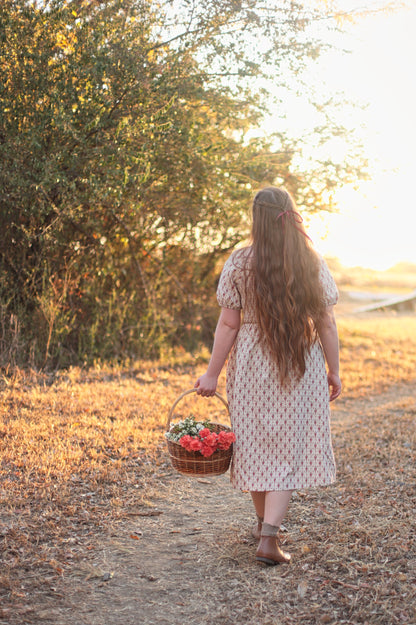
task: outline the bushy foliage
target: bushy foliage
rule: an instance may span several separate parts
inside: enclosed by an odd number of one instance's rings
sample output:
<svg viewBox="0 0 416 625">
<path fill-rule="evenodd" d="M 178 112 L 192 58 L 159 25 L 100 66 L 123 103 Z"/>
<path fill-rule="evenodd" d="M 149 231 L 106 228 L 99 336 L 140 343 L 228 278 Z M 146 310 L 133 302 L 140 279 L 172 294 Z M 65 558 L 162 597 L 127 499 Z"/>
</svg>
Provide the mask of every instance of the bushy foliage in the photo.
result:
<svg viewBox="0 0 416 625">
<path fill-rule="evenodd" d="M 247 232 L 246 214 L 253 188 L 263 183 L 284 182 L 306 206 L 323 205 L 323 190 L 352 174 L 351 167 L 331 174 L 331 164 L 325 165 L 326 181 L 322 184 L 322 169 L 308 177 L 295 172 L 291 159 L 298 147 L 283 135 L 247 141 L 245 133 L 259 122 L 265 109 L 259 79 L 272 68 L 296 72 L 308 56 L 317 54 L 317 43 L 305 39 L 305 29 L 313 16 L 299 3 L 239 3 L 234 0 L 154 3 L 141 0 L 47 0 L 38 3 L 21 0 L 4 0 L 0 9 L 0 212 L 2 235 L 0 242 L 0 328 L 1 364 L 29 364 L 39 367 L 56 367 L 102 359 L 157 356 L 163 344 L 181 344 L 189 349 L 201 340 L 210 340 L 216 313 L 213 296 L 218 269 L 223 257 Z"/>
</svg>

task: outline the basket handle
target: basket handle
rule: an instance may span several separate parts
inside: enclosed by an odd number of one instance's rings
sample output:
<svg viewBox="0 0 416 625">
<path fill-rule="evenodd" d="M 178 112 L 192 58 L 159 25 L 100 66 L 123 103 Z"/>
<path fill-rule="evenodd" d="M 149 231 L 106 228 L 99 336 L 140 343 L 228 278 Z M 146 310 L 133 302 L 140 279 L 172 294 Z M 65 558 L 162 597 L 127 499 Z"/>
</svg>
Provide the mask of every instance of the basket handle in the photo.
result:
<svg viewBox="0 0 416 625">
<path fill-rule="evenodd" d="M 170 423 L 174 412 L 174 410 L 177 405 L 182 398 L 189 394 L 197 392 L 197 388 L 194 388 L 183 392 L 176 400 L 172 406 L 169 412 L 167 421 L 166 430 L 169 430 Z M 229 410 L 228 402 L 224 399 L 224 397 L 217 392 L 215 392 L 215 396 L 219 398 L 223 403 L 227 409 L 228 412 Z"/>
</svg>

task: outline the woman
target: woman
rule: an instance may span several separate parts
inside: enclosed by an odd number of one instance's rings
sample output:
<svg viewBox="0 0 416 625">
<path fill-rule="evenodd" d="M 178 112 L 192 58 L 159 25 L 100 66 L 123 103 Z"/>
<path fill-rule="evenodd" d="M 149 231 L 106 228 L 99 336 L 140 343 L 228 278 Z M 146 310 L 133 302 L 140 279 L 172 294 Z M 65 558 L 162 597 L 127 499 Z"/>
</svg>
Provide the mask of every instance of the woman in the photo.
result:
<svg viewBox="0 0 416 625">
<path fill-rule="evenodd" d="M 224 265 L 217 291 L 217 299 L 222 308 L 216 330 L 212 354 L 207 371 L 195 383 L 198 395 L 211 396 L 215 393 L 218 377 L 231 350 L 227 371 L 227 391 L 232 427 L 236 435 L 231 472 L 231 485 L 244 491 L 250 491 L 259 523 L 252 533 L 260 539 L 256 555 L 257 560 L 272 565 L 289 561 L 291 556 L 281 550 L 277 537 L 278 530 L 285 516 L 293 490 L 333 483 L 335 479 L 335 465 L 331 442 L 329 419 L 329 402 L 340 395 L 338 336 L 333 308 L 338 298 L 337 289 L 324 260 L 313 250 L 291 197 L 284 189 L 269 187 L 258 192 L 253 201 L 252 241 L 250 246 L 234 252 Z"/>
</svg>

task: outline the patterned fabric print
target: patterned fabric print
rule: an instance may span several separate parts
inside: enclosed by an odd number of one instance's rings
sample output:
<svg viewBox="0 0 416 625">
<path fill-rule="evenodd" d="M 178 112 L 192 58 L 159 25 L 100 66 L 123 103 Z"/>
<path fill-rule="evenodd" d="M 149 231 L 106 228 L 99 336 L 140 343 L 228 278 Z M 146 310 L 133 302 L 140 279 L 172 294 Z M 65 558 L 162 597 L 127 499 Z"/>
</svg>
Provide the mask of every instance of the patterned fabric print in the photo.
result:
<svg viewBox="0 0 416 625">
<path fill-rule="evenodd" d="M 243 260 L 249 250 L 240 250 L 232 255 L 227 261 L 222 272 L 217 292 L 218 305 L 225 308 L 242 309 L 244 319 L 228 362 L 227 373 L 227 393 L 233 430 L 236 435 L 231 471 L 231 481 L 233 486 L 242 490 L 264 491 L 297 489 L 334 483 L 335 477 L 335 463 L 332 449 L 329 420 L 329 397 L 324 356 L 320 342 L 314 344 L 307 359 L 305 375 L 297 384 L 294 380 L 289 387 L 281 388 L 279 380 L 277 366 L 269 354 L 264 353 L 260 345 L 253 303 L 250 298 L 249 287 L 246 294 Z M 321 259 L 320 279 L 323 286 L 325 305 L 334 305 L 338 298 L 338 291 L 325 261 Z"/>
</svg>

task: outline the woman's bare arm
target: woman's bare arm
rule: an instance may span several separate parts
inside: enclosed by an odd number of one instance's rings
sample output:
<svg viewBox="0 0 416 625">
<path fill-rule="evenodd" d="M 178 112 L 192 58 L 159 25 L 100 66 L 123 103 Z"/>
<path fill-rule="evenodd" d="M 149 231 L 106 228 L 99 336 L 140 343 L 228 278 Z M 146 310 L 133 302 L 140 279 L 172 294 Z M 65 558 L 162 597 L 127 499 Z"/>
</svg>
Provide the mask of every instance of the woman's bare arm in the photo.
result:
<svg viewBox="0 0 416 625">
<path fill-rule="evenodd" d="M 211 358 L 206 373 L 196 380 L 195 386 L 198 394 L 205 396 L 211 396 L 215 394 L 218 378 L 224 365 L 228 355 L 233 345 L 239 330 L 241 317 L 240 310 L 222 308 L 215 332 L 214 343 Z"/>
<path fill-rule="evenodd" d="M 317 331 L 323 348 L 328 368 L 328 383 L 330 390 L 330 401 L 334 400 L 340 395 L 342 386 L 339 376 L 339 344 L 338 333 L 333 306 L 329 306 L 316 324 Z"/>
</svg>

